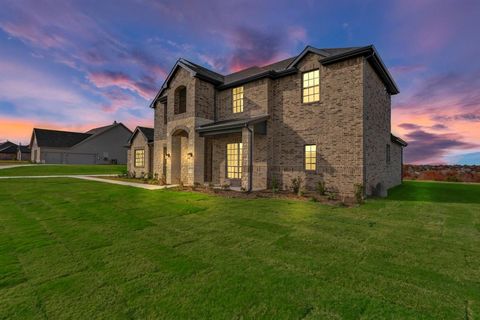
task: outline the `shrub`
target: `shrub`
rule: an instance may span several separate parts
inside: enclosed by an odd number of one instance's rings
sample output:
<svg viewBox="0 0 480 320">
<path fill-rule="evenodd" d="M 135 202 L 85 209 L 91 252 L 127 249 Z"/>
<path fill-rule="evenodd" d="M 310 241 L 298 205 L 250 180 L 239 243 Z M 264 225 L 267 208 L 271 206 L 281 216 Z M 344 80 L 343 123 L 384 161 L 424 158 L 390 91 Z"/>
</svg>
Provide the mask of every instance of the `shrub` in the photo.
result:
<svg viewBox="0 0 480 320">
<path fill-rule="evenodd" d="M 230 189 L 230 185 L 227 183 L 226 183 L 221 186 L 223 190 L 229 190 Z"/>
<path fill-rule="evenodd" d="M 328 200 L 335 200 L 333 201 L 337 200 L 337 194 L 334 192 L 329 192 L 327 196 Z"/>
<path fill-rule="evenodd" d="M 316 188 L 317 192 L 321 195 L 324 195 L 325 193 L 325 183 L 322 181 L 318 181 L 317 184 Z"/>
<path fill-rule="evenodd" d="M 303 182 L 301 177 L 295 177 L 297 178 L 293 178 L 291 182 L 292 183 L 291 188 L 293 192 L 294 193 L 298 195 L 300 195 L 300 194 L 302 183 Z"/>
<path fill-rule="evenodd" d="M 355 198 L 357 203 L 360 204 L 364 202 L 364 188 L 362 184 L 356 184 L 354 185 L 355 193 Z"/>
<path fill-rule="evenodd" d="M 271 184 L 272 192 L 275 193 L 279 190 L 279 184 L 277 179 L 274 175 L 272 178 Z"/>
<path fill-rule="evenodd" d="M 192 190 L 195 190 L 201 186 L 202 185 L 198 182 L 194 182 L 193 187 L 192 185 Z"/>
</svg>

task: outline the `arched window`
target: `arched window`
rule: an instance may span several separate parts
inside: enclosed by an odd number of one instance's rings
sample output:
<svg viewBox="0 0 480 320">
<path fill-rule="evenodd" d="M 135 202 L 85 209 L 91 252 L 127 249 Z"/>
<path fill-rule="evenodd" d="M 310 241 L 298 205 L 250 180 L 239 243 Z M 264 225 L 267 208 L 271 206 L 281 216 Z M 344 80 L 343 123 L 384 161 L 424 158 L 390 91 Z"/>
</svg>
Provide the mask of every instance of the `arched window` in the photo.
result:
<svg viewBox="0 0 480 320">
<path fill-rule="evenodd" d="M 175 98 L 174 113 L 177 114 L 185 113 L 186 111 L 186 107 L 187 91 L 185 86 L 179 86 L 175 91 Z"/>
</svg>

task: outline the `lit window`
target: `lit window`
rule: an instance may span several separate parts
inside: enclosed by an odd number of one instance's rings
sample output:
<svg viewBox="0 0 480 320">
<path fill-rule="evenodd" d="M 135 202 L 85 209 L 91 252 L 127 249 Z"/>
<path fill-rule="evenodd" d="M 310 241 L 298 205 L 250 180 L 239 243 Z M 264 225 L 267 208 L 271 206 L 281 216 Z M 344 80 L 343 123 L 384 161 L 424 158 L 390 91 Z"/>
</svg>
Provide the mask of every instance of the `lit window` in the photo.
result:
<svg viewBox="0 0 480 320">
<path fill-rule="evenodd" d="M 242 87 L 238 87 L 233 89 L 233 95 L 232 93 L 233 101 L 233 113 L 236 113 L 243 112 L 243 85 Z"/>
<path fill-rule="evenodd" d="M 135 167 L 144 167 L 145 161 L 145 151 L 142 149 L 137 149 L 139 150 L 135 150 L 134 155 L 135 159 Z"/>
<path fill-rule="evenodd" d="M 320 100 L 319 92 L 320 88 L 319 81 L 319 70 L 314 70 L 312 71 L 303 73 L 303 93 L 302 95 L 303 103 L 308 103 L 318 101 Z"/>
<path fill-rule="evenodd" d="M 242 154 L 242 143 L 232 143 L 227 145 L 227 178 L 232 179 L 241 179 L 242 171 L 242 160 L 241 162 Z"/>
<path fill-rule="evenodd" d="M 305 170 L 310 171 L 315 171 L 316 169 L 316 145 L 306 145 L 305 148 Z"/>
</svg>

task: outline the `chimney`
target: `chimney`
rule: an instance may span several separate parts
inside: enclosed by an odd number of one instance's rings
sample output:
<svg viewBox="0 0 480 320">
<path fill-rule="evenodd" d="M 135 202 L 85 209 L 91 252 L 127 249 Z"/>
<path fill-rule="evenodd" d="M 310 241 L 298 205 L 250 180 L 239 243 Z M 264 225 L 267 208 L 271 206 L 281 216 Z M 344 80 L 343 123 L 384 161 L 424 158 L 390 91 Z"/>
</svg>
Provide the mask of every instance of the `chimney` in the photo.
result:
<svg viewBox="0 0 480 320">
<path fill-rule="evenodd" d="M 115 119 L 113 123 L 115 126 L 117 123 L 117 121 Z"/>
</svg>

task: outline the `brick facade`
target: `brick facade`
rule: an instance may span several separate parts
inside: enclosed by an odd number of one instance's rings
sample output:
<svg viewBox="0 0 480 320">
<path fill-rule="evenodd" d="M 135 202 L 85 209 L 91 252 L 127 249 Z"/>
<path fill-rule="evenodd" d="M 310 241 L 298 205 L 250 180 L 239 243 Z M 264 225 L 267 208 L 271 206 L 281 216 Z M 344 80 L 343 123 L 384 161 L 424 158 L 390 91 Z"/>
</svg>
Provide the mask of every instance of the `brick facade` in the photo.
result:
<svg viewBox="0 0 480 320">
<path fill-rule="evenodd" d="M 160 177 L 164 175 L 168 183 L 212 183 L 216 185 L 230 184 L 226 171 L 226 143 L 243 142 L 241 186 L 247 190 L 250 170 L 253 176 L 252 189 L 268 189 L 275 180 L 281 188 L 288 189 L 293 178 L 301 177 L 305 189 L 314 189 L 319 181 L 324 181 L 326 188 L 341 195 L 352 196 L 358 184 L 364 186 L 367 196 L 379 190 L 384 191 L 401 182 L 402 147 L 390 141 L 390 96 L 384 83 L 363 55 L 325 65 L 321 63 L 322 55 L 310 51 L 296 63 L 296 71 L 277 78 L 262 77 L 243 84 L 243 112 L 233 114 L 232 101 L 232 87 L 221 89 L 182 68 L 178 68 L 170 79 L 167 87 L 155 104 L 155 151 L 153 171 Z M 203 137 L 195 130 L 201 125 L 235 119 L 252 118 L 267 114 L 266 132 L 256 132 L 253 125 L 233 133 Z M 320 101 L 306 104 L 302 103 L 302 73 L 318 69 L 320 74 Z M 175 89 L 184 85 L 187 90 L 186 113 L 175 115 Z M 316 171 L 305 171 L 304 148 L 308 144 L 316 145 Z M 391 162 L 386 164 L 386 144 L 390 144 Z M 252 169 L 250 165 L 250 141 L 253 146 Z M 167 118 L 165 122 L 163 110 L 167 107 Z"/>
<path fill-rule="evenodd" d="M 153 146 L 149 145 L 147 139 L 141 133 L 137 133 L 131 143 L 127 156 L 127 168 L 128 172 L 136 177 L 145 177 L 152 174 L 153 158 Z M 135 150 L 145 150 L 144 166 L 138 167 L 135 166 Z"/>
</svg>

